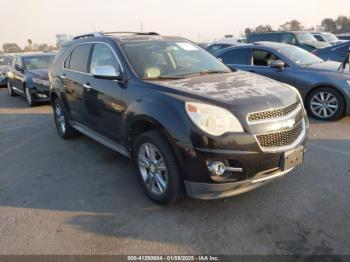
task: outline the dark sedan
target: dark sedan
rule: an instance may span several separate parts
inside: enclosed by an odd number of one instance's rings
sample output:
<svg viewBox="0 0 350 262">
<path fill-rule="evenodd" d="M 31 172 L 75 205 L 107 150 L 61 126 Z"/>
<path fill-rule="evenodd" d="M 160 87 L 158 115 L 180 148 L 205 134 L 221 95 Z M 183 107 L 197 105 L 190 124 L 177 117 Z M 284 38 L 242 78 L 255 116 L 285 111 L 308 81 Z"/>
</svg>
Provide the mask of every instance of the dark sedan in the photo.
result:
<svg viewBox="0 0 350 262">
<path fill-rule="evenodd" d="M 318 56 L 324 60 L 331 60 L 339 62 L 343 62 L 346 57 L 347 53 L 349 52 L 350 46 L 350 41 L 347 41 L 347 42 L 329 47 L 324 49 L 314 51 L 314 54 Z"/>
<path fill-rule="evenodd" d="M 24 54 L 16 55 L 13 60 L 8 72 L 7 73 L 7 85 L 10 95 L 13 96 L 17 94 L 20 95 L 25 96 L 28 103 L 31 106 L 38 102 L 49 102 L 49 88 L 48 69 L 52 62 L 55 54 L 51 53 L 38 53 L 36 54 Z"/>
<path fill-rule="evenodd" d="M 9 55 L 1 55 L 0 58 L 0 86 L 6 86 L 6 74 L 8 70 L 10 64 L 11 64 L 13 56 Z"/>
<path fill-rule="evenodd" d="M 292 85 L 298 89 L 310 114 L 315 118 L 323 120 L 337 120 L 345 114 L 350 114 L 350 73 L 348 68 L 338 71 L 340 63 L 332 61 L 325 61 L 318 57 L 298 47 L 284 44 L 268 42 L 261 42 L 254 44 L 236 47 L 230 47 L 219 52 L 215 55 L 219 58 L 233 70 L 237 69 L 255 73 Z"/>
</svg>

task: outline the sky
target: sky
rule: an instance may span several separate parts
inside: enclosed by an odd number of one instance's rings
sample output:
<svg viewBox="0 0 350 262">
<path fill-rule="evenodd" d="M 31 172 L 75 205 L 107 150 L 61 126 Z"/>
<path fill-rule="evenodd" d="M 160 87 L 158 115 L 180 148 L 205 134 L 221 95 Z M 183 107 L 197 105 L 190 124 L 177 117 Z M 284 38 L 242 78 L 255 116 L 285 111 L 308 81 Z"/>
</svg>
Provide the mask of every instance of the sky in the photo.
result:
<svg viewBox="0 0 350 262">
<path fill-rule="evenodd" d="M 136 0 L 5 0 L 0 0 L 2 25 L 0 32 L 0 46 L 6 42 L 16 42 L 23 48 L 29 38 L 35 43 L 56 44 L 55 34 L 60 33 L 65 33 L 74 35 L 94 31 L 140 31 L 141 25 L 144 31 L 154 31 L 166 35 L 174 35 L 183 36 L 195 41 L 211 40 L 223 37 L 226 34 L 240 35 L 246 27 L 253 27 L 263 24 L 269 24 L 276 28 L 285 22 L 296 18 L 305 26 L 310 27 L 320 24 L 321 20 L 326 17 L 335 18 L 339 15 L 350 15 L 350 0 L 247 0 Z"/>
</svg>

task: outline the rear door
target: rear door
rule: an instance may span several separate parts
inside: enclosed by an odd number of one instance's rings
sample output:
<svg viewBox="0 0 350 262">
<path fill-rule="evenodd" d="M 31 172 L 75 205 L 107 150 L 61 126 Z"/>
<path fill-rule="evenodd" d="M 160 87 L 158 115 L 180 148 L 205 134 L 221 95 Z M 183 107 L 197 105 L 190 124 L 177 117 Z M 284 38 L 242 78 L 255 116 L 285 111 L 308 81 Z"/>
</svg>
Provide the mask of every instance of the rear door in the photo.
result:
<svg viewBox="0 0 350 262">
<path fill-rule="evenodd" d="M 125 110 L 125 106 L 122 100 L 122 92 L 123 84 L 116 80 L 112 80 L 97 78 L 93 76 L 94 69 L 97 67 L 101 67 L 112 66 L 115 70 L 115 72 L 122 74 L 122 68 L 115 52 L 107 43 L 96 43 L 93 48 L 89 70 L 90 74 L 85 79 L 84 85 L 90 87 L 84 90 L 84 104 L 85 118 L 87 121 L 89 128 L 97 132 L 107 138 L 115 142 L 120 143 L 120 131 L 122 116 Z"/>
<path fill-rule="evenodd" d="M 77 46 L 72 50 L 70 54 L 66 59 L 63 66 L 63 73 L 61 76 L 62 81 L 64 85 L 66 97 L 67 99 L 72 120 L 77 121 L 84 125 L 88 124 L 85 118 L 85 110 L 83 98 L 84 96 L 84 85 L 88 76 L 88 62 L 92 46 L 93 45 L 89 43 L 85 43 Z"/>
</svg>

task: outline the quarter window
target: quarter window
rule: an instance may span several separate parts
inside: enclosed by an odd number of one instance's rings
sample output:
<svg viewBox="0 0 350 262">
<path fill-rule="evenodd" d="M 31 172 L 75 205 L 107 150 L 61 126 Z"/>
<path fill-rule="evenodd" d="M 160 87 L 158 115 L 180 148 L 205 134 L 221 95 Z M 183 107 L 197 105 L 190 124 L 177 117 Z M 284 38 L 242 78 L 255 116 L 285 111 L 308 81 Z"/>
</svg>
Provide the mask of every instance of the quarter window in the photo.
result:
<svg viewBox="0 0 350 262">
<path fill-rule="evenodd" d="M 113 66 L 116 72 L 120 72 L 120 67 L 115 55 L 111 48 L 109 47 L 105 44 L 95 44 L 94 49 L 92 55 L 90 67 L 90 73 L 93 73 L 93 69 L 98 66 Z"/>
</svg>

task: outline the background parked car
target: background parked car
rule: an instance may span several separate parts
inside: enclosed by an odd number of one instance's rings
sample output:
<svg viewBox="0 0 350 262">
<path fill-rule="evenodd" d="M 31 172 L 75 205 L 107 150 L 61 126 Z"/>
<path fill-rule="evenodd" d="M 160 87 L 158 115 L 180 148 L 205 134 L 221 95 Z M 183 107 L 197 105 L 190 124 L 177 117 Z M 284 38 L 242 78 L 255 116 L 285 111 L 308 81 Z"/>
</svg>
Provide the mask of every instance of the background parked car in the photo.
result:
<svg viewBox="0 0 350 262">
<path fill-rule="evenodd" d="M 9 67 L 12 61 L 13 56 L 9 55 L 1 55 L 0 58 L 0 86 L 6 86 L 6 75 Z"/>
<path fill-rule="evenodd" d="M 320 49 L 325 48 L 330 46 L 330 44 L 323 42 L 317 41 L 317 39 L 309 32 L 293 31 L 295 32 L 279 32 L 257 33 L 253 33 L 247 36 L 247 43 L 252 43 L 261 41 L 265 41 L 283 43 L 297 46 L 302 48 L 310 52 L 314 51 L 316 49 Z"/>
<path fill-rule="evenodd" d="M 206 48 L 206 49 L 209 53 L 214 54 L 225 48 L 233 46 L 232 44 L 224 43 L 214 43 L 210 45 Z"/>
<path fill-rule="evenodd" d="M 245 44 L 245 39 L 239 38 L 223 38 L 225 39 L 218 40 L 216 41 L 206 48 L 206 49 L 209 53 L 214 54 L 219 51 L 223 49 L 228 47 L 240 45 Z"/>
<path fill-rule="evenodd" d="M 341 40 L 335 35 L 331 33 L 325 32 L 314 32 L 316 33 L 312 33 L 312 34 L 317 40 L 321 42 L 325 42 L 330 44 L 333 45 L 342 43 L 346 40 Z"/>
<path fill-rule="evenodd" d="M 331 60 L 339 62 L 343 62 L 346 57 L 347 53 L 348 54 L 350 47 L 350 41 L 346 41 L 345 43 L 339 44 L 326 48 L 318 50 L 315 50 L 313 53 L 318 56 L 324 60 Z"/>
<path fill-rule="evenodd" d="M 345 71 L 339 72 L 338 69 L 341 63 L 330 61 L 325 61 L 315 55 L 295 46 L 278 43 L 266 42 L 237 47 L 230 47 L 219 52 L 215 55 L 219 58 L 232 69 L 239 69 L 259 74 L 294 86 L 299 90 L 302 97 L 309 112 L 313 117 L 324 120 L 334 120 L 342 117 L 345 113 L 350 114 L 350 73 Z"/>
<path fill-rule="evenodd" d="M 346 34 L 341 34 L 337 35 L 338 38 L 342 40 L 350 40 L 350 33 L 344 33 Z"/>
<path fill-rule="evenodd" d="M 14 57 L 7 73 L 7 85 L 9 93 L 12 96 L 18 94 L 26 97 L 27 101 L 30 106 L 34 105 L 37 102 L 45 102 L 49 101 L 49 88 L 48 69 L 52 62 L 55 54 L 51 53 L 35 53 L 37 54 L 29 53 L 24 54 L 19 54 Z"/>
</svg>

